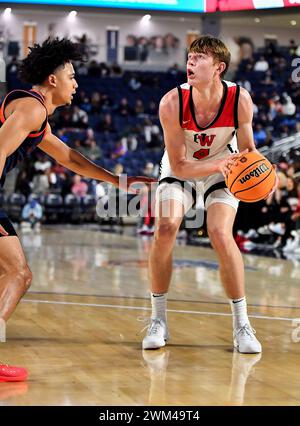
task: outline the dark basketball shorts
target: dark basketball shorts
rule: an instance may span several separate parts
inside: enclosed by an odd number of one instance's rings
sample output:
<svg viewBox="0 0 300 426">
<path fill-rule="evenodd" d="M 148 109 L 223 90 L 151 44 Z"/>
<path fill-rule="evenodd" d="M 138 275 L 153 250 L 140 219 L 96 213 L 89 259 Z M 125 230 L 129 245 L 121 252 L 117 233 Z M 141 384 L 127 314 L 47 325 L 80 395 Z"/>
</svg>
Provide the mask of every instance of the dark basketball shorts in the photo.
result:
<svg viewBox="0 0 300 426">
<path fill-rule="evenodd" d="M 9 234 L 8 236 L 17 236 L 17 234 L 11 222 L 6 215 L 6 218 L 0 208 L 0 224 L 5 230 Z M 0 238 L 3 237 L 7 236 L 0 234 Z"/>
</svg>

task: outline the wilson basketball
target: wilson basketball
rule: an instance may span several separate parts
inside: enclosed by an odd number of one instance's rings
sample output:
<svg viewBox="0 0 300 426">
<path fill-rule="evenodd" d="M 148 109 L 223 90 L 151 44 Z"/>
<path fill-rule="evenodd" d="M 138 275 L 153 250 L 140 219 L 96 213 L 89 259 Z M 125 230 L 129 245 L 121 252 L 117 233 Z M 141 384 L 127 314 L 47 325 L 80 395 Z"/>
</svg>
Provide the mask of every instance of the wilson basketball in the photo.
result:
<svg viewBox="0 0 300 426">
<path fill-rule="evenodd" d="M 230 172 L 226 179 L 226 185 L 234 196 L 240 200 L 246 202 L 255 202 L 264 199 L 272 189 L 276 180 L 276 173 L 272 165 L 264 156 L 257 152 L 249 152 L 242 156 L 238 161 L 237 165 L 230 168 Z"/>
</svg>

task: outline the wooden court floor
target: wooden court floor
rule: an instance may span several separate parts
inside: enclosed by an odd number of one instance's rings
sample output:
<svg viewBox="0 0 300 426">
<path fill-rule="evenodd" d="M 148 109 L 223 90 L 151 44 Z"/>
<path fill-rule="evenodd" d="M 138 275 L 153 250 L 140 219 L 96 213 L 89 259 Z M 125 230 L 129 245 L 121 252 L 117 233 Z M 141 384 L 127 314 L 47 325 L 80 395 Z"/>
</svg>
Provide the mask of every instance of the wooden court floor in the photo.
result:
<svg viewBox="0 0 300 426">
<path fill-rule="evenodd" d="M 147 273 L 147 257 L 151 240 L 100 232 L 96 229 L 68 228 L 49 228 L 38 234 L 23 234 L 22 241 L 34 278 L 32 286 L 7 324 L 7 343 L 0 343 L 0 360 L 29 368 L 30 376 L 26 383 L 0 383 L 0 405 L 223 405 L 300 405 L 300 318 L 300 262 L 245 255 L 247 293 L 251 321 L 263 346 L 263 355 L 244 355 L 233 352 L 230 310 L 219 281 L 215 254 L 211 249 L 177 245 L 174 257 L 175 268 L 168 306 L 168 317 L 171 339 L 167 347 L 156 351 L 141 351 L 142 330 L 147 324 L 150 313 Z"/>
</svg>

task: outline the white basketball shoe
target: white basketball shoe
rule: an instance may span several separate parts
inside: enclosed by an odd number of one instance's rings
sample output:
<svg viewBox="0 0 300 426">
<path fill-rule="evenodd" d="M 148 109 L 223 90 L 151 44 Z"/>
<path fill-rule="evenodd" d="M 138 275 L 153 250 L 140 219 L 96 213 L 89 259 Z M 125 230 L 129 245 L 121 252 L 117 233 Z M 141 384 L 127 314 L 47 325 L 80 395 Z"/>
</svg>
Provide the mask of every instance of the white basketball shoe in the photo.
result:
<svg viewBox="0 0 300 426">
<path fill-rule="evenodd" d="M 262 348 L 260 343 L 255 336 L 256 331 L 252 328 L 250 324 L 246 324 L 239 328 L 234 328 L 233 334 L 234 348 L 240 353 L 262 353 Z"/>
<path fill-rule="evenodd" d="M 158 349 L 165 346 L 166 342 L 169 338 L 168 328 L 166 322 L 162 319 L 151 319 L 151 322 L 148 328 L 147 333 L 143 340 L 142 344 L 142 348 L 145 349 Z"/>
</svg>

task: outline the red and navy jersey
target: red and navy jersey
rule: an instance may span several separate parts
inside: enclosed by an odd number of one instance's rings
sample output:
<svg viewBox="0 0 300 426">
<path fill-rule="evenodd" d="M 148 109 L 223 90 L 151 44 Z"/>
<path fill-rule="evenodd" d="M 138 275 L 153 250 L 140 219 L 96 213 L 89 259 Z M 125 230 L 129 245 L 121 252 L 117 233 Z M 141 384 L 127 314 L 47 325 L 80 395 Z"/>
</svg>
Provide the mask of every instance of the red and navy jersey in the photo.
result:
<svg viewBox="0 0 300 426">
<path fill-rule="evenodd" d="M 21 144 L 12 154 L 7 157 L 3 170 L 2 175 L 0 182 L 0 186 L 3 186 L 7 173 L 17 166 L 16 165 L 26 157 L 30 155 L 32 152 L 42 140 L 44 136 L 46 129 L 48 121 L 48 114 L 46 117 L 39 131 L 30 133 L 24 140 Z M 12 101 L 16 99 L 27 97 L 32 97 L 38 100 L 46 109 L 43 96 L 38 92 L 34 90 L 14 90 L 7 94 L 1 106 L 0 113 L 0 126 L 1 128 L 6 119 L 4 113 L 6 106 Z M 47 115 L 47 109 L 46 112 Z"/>
<path fill-rule="evenodd" d="M 206 158 L 220 159 L 226 156 L 232 152 L 238 150 L 237 144 L 236 131 L 238 127 L 238 101 L 240 88 L 234 83 L 227 81 L 222 81 L 223 87 L 223 95 L 218 112 L 213 120 L 207 126 L 203 127 L 197 122 L 193 99 L 193 87 L 186 83 L 178 87 L 179 105 L 179 117 L 180 125 L 184 132 L 184 137 L 186 148 L 186 156 L 187 160 L 191 160 L 200 161 Z M 167 151 L 165 151 L 161 165 L 161 178 L 173 175 L 170 165 Z"/>
</svg>

